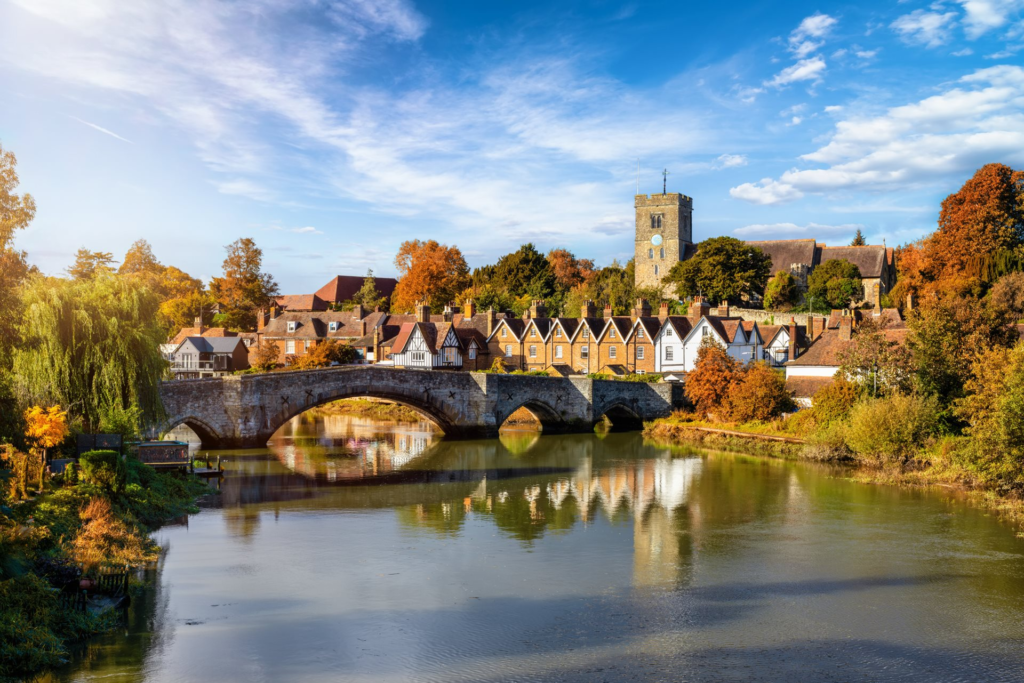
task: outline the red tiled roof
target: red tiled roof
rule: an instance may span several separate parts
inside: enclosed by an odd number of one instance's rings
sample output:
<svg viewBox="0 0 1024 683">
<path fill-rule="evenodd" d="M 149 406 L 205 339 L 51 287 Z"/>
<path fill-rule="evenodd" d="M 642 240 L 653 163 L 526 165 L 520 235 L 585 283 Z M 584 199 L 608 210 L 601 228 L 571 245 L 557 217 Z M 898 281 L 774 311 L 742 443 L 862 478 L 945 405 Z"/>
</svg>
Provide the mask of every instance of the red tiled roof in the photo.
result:
<svg viewBox="0 0 1024 683">
<path fill-rule="evenodd" d="M 413 322 L 414 323 L 403 323 L 397 336 L 392 346 L 392 353 L 402 353 L 411 338 L 416 327 L 417 323 Z"/>
<path fill-rule="evenodd" d="M 340 303 L 350 300 L 362 287 L 365 277 L 353 276 L 336 276 L 314 293 L 322 300 L 329 303 Z M 383 296 L 388 297 L 392 295 L 397 284 L 397 279 L 387 278 L 376 277 L 375 282 L 376 288 Z"/>
<path fill-rule="evenodd" d="M 198 328 L 192 327 L 184 327 L 168 343 L 176 345 L 180 344 L 185 338 L 194 336 L 211 337 L 231 337 L 238 336 L 238 333 L 229 330 L 223 327 L 218 327 L 204 328 L 201 335 Z"/>
<path fill-rule="evenodd" d="M 275 297 L 275 303 L 282 309 L 290 311 L 324 311 L 328 310 L 328 304 L 314 294 L 306 295 L 286 295 Z"/>
</svg>

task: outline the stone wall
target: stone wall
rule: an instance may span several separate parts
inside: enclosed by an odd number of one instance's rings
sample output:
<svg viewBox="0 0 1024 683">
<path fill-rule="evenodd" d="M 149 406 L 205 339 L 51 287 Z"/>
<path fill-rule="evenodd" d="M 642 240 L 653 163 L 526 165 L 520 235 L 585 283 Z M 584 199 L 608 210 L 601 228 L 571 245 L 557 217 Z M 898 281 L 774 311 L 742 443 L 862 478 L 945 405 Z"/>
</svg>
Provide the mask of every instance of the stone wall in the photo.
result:
<svg viewBox="0 0 1024 683">
<path fill-rule="evenodd" d="M 738 317 L 748 321 L 755 321 L 760 325 L 765 325 L 770 324 L 781 325 L 788 324 L 791 318 L 795 319 L 796 323 L 802 326 L 806 326 L 808 314 L 804 313 L 797 313 L 793 314 L 789 313 L 768 311 L 757 309 L 746 309 L 730 307 L 729 314 L 733 317 Z M 770 321 L 774 318 L 774 322 Z"/>
</svg>

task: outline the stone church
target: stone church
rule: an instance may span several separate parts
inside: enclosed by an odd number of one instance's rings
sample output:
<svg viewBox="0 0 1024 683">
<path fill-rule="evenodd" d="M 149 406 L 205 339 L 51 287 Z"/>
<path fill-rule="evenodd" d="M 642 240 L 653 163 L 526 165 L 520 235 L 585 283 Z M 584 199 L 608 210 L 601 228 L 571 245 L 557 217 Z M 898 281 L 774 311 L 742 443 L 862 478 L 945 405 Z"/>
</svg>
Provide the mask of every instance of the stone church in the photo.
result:
<svg viewBox="0 0 1024 683">
<path fill-rule="evenodd" d="M 635 195 L 636 224 L 635 231 L 635 283 L 637 287 L 661 287 L 663 278 L 675 263 L 692 257 L 698 250 L 692 239 L 692 223 L 693 201 L 691 197 L 677 193 Z M 816 267 L 830 260 L 846 259 L 859 267 L 864 287 L 863 300 L 877 306 L 882 295 L 887 294 L 896 283 L 894 251 L 884 245 L 848 246 L 830 247 L 813 239 L 793 239 L 795 240 L 747 241 L 749 245 L 758 247 L 772 258 L 772 275 L 782 270 L 790 272 L 802 287 L 806 288 L 808 278 Z M 666 286 L 664 293 L 666 297 L 673 298 L 674 293 Z"/>
</svg>

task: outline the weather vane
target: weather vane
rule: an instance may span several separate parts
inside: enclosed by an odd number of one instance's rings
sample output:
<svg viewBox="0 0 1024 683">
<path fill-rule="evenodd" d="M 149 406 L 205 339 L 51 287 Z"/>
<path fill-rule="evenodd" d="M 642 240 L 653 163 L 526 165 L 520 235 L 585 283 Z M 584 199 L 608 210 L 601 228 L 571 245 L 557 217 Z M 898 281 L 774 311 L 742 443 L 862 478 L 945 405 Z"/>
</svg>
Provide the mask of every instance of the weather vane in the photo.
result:
<svg viewBox="0 0 1024 683">
<path fill-rule="evenodd" d="M 666 168 L 663 171 L 663 195 L 668 193 L 667 192 L 667 175 L 669 175 L 669 173 Z"/>
</svg>

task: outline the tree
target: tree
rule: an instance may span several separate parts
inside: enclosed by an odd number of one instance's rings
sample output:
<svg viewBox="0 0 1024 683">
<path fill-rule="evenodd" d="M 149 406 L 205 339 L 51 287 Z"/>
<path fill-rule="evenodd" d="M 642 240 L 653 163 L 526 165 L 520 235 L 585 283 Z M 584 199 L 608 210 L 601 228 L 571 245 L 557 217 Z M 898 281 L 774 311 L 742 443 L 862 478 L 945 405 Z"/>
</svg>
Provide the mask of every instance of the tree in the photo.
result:
<svg viewBox="0 0 1024 683">
<path fill-rule="evenodd" d="M 531 242 L 520 247 L 517 251 L 501 257 L 494 266 L 492 281 L 499 284 L 515 297 L 527 295 L 535 299 L 545 299 L 554 292 L 555 279 L 547 259 L 537 251 Z"/>
<path fill-rule="evenodd" d="M 329 339 L 316 343 L 309 352 L 303 355 L 290 357 L 290 368 L 297 370 L 305 370 L 329 367 L 336 364 L 345 364 L 353 362 L 357 355 L 353 347 L 339 343 L 335 340 Z"/>
<path fill-rule="evenodd" d="M 1004 311 L 1009 320 L 1018 321 L 1024 319 L 1024 272 L 1014 272 L 1004 276 L 997 281 L 990 292 L 990 304 L 994 309 Z"/>
<path fill-rule="evenodd" d="M 83 280 L 36 277 L 29 284 L 24 295 L 26 312 L 21 328 L 23 342 L 15 354 L 14 365 L 19 392 L 31 402 L 62 405 L 74 416 L 80 417 L 87 429 L 94 428 L 112 408 L 124 410 L 137 405 L 149 419 L 161 411 L 158 384 L 167 364 L 158 350 L 165 337 L 157 322 L 157 301 L 152 292 L 132 280 L 107 273 Z"/>
<path fill-rule="evenodd" d="M 631 259 L 625 267 L 621 266 L 616 259 L 611 264 L 599 270 L 596 274 L 589 289 L 589 300 L 606 303 L 612 305 L 614 315 L 628 315 L 636 298 L 634 265 Z M 572 317 L 578 316 L 580 308 L 576 306 L 575 308 L 567 308 L 565 315 Z"/>
<path fill-rule="evenodd" d="M 915 364 L 909 349 L 886 332 L 890 326 L 888 319 L 875 320 L 866 318 L 858 327 L 852 338 L 852 342 L 839 351 L 838 358 L 840 366 L 837 374 L 850 382 L 862 384 L 865 392 L 873 396 L 908 392 L 913 388 Z"/>
<path fill-rule="evenodd" d="M 368 271 L 361 289 L 353 296 L 352 301 L 355 304 L 360 304 L 369 310 L 373 310 L 386 305 L 387 299 L 376 287 L 376 283 L 372 269 Z"/>
<path fill-rule="evenodd" d="M 67 270 L 68 275 L 75 279 L 81 280 L 90 278 L 101 272 L 111 272 L 114 261 L 112 253 L 108 252 L 91 251 L 83 247 L 76 252 L 75 261 Z"/>
<path fill-rule="evenodd" d="M 277 344 L 269 340 L 263 339 L 254 347 L 250 348 L 249 355 L 249 360 L 250 366 L 260 372 L 267 372 L 276 368 L 279 364 L 280 347 Z"/>
<path fill-rule="evenodd" d="M 210 286 L 211 295 L 221 304 L 221 311 L 224 315 L 227 326 L 234 330 L 245 331 L 254 329 L 256 324 L 256 310 L 268 307 L 278 292 L 278 287 L 272 276 L 262 270 L 262 251 L 251 238 L 240 238 L 226 247 L 227 255 L 222 265 L 223 277 L 212 279 Z"/>
<path fill-rule="evenodd" d="M 200 290 L 191 294 L 165 301 L 159 305 L 158 318 L 161 327 L 167 336 L 172 336 L 183 327 L 192 327 L 197 318 L 201 318 L 204 325 L 211 325 L 213 318 L 213 310 L 217 302 L 211 295 Z"/>
<path fill-rule="evenodd" d="M 690 259 L 676 263 L 663 280 L 664 284 L 675 284 L 677 296 L 683 298 L 699 295 L 721 302 L 739 303 L 742 298 L 751 298 L 763 295 L 770 273 L 772 259 L 758 248 L 731 237 L 714 237 L 699 243 L 697 253 Z"/>
<path fill-rule="evenodd" d="M 861 295 L 863 289 L 859 268 L 845 259 L 829 260 L 817 266 L 813 271 L 808 279 L 807 297 L 826 302 L 834 309 L 846 308 Z"/>
<path fill-rule="evenodd" d="M 864 237 L 860 228 L 858 228 L 856 232 L 855 236 L 852 242 L 851 241 L 851 246 L 866 246 L 866 241 Z"/>
<path fill-rule="evenodd" d="M 768 366 L 766 362 L 760 361 L 753 364 L 738 373 L 738 377 L 730 386 L 725 402 L 725 407 L 730 419 L 739 422 L 746 422 L 756 420 L 764 421 L 779 417 L 782 413 L 795 410 L 795 404 L 786 387 L 784 375 Z"/>
<path fill-rule="evenodd" d="M 24 416 L 27 440 L 40 450 L 40 464 L 39 491 L 43 492 L 44 471 L 48 461 L 47 454 L 48 449 L 60 445 L 69 434 L 66 412 L 61 410 L 59 406 L 53 406 L 46 408 L 39 406 L 33 406 L 25 411 Z"/>
<path fill-rule="evenodd" d="M 392 310 L 399 312 L 409 312 L 420 301 L 425 301 L 434 308 L 439 309 L 456 298 L 469 284 L 469 268 L 459 249 L 454 246 L 442 245 L 433 240 L 425 241 L 414 240 L 403 242 L 394 262 L 399 272 L 399 281 L 392 296 Z"/>
<path fill-rule="evenodd" d="M 799 301 L 800 292 L 795 278 L 788 271 L 779 271 L 769 281 L 765 289 L 763 302 L 765 310 L 788 311 Z"/>
<path fill-rule="evenodd" d="M 139 239 L 129 248 L 121 265 L 118 269 L 118 273 L 122 275 L 137 275 L 160 274 L 165 270 L 156 258 L 149 243 L 143 239 Z"/>
<path fill-rule="evenodd" d="M 737 381 L 740 370 L 738 362 L 728 355 L 727 351 L 709 336 L 703 339 L 699 348 L 694 370 L 689 373 L 685 386 L 685 394 L 700 414 L 705 415 L 720 408 L 728 395 L 733 384 Z"/>
<path fill-rule="evenodd" d="M 595 273 L 593 261 L 589 259 L 578 259 L 569 251 L 565 249 L 552 249 L 547 256 L 549 267 L 554 277 L 556 289 L 561 292 L 565 292 L 579 285 L 587 283 L 592 279 Z"/>
</svg>

